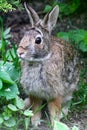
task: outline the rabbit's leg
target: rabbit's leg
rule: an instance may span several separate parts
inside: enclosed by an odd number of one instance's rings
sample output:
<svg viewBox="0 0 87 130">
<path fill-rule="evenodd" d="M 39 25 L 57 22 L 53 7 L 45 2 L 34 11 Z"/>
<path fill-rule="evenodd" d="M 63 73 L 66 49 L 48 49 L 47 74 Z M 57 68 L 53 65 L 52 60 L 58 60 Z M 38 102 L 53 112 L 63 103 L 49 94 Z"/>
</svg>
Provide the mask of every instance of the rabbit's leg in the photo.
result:
<svg viewBox="0 0 87 130">
<path fill-rule="evenodd" d="M 26 98 L 24 101 L 24 106 L 25 104 L 24 109 L 24 110 L 30 107 L 30 98 Z"/>
<path fill-rule="evenodd" d="M 59 97 L 54 100 L 48 103 L 48 107 L 50 115 L 51 122 L 53 127 L 53 130 L 56 130 L 54 120 L 59 121 L 60 118 L 59 117 L 60 112 L 61 108 L 62 99 L 63 98 Z"/>
<path fill-rule="evenodd" d="M 34 97 L 30 97 L 30 102 L 32 106 L 32 108 L 34 115 L 31 119 L 31 121 L 32 125 L 36 126 L 40 125 L 41 114 L 41 110 L 40 109 L 42 101 L 39 99 Z"/>
</svg>

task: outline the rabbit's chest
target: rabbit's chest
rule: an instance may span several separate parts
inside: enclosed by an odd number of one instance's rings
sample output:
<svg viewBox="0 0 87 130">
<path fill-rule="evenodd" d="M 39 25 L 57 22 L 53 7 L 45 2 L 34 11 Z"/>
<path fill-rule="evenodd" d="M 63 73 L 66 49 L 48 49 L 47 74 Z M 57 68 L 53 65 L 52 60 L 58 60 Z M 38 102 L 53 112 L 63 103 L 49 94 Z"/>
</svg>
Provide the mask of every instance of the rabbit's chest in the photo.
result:
<svg viewBox="0 0 87 130">
<path fill-rule="evenodd" d="M 46 65 L 48 66 L 45 66 L 41 64 L 39 66 L 35 67 L 27 67 L 29 68 L 24 67 L 24 68 L 21 79 L 21 83 L 26 93 L 26 94 L 31 95 L 33 95 L 37 97 L 45 99 L 50 100 L 63 93 L 63 87 L 61 83 L 61 80 L 59 72 L 55 71 L 55 67 L 57 66 L 52 66 L 52 64 L 50 69 L 49 64 Z M 56 74 L 56 78 L 55 76 Z"/>
<path fill-rule="evenodd" d="M 42 95 L 43 98 L 44 97 L 46 90 L 47 88 L 48 90 L 48 87 L 46 79 L 46 74 L 44 70 L 43 69 L 42 65 L 37 66 L 39 67 L 30 67 L 23 71 L 22 78 L 21 79 L 21 83 L 24 89 L 27 94 L 31 94 L 34 95 L 42 97 L 40 96 Z"/>
</svg>

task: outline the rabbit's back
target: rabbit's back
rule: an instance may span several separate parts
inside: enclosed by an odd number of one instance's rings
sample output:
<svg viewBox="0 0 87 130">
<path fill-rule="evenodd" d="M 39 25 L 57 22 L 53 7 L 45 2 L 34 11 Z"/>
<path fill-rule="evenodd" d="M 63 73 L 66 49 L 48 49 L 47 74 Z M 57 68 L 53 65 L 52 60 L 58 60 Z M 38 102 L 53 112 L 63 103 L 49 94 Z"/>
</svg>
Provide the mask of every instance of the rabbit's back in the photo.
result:
<svg viewBox="0 0 87 130">
<path fill-rule="evenodd" d="M 82 66 L 81 63 L 80 55 L 79 51 L 76 50 L 71 44 L 66 41 L 60 39 L 56 39 L 57 43 L 61 44 L 63 47 L 64 63 L 64 67 L 63 67 L 61 75 L 62 75 L 61 77 L 64 88 L 63 103 L 65 103 L 72 98 L 72 95 L 73 91 L 77 90 L 78 88 L 78 83 L 80 78 L 81 66 Z"/>
</svg>

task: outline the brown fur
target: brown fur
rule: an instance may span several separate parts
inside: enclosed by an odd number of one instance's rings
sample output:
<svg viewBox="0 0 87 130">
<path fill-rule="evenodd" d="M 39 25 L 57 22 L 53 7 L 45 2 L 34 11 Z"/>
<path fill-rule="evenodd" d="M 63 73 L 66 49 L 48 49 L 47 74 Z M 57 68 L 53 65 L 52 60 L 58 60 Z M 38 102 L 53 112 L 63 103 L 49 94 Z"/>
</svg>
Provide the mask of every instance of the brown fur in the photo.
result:
<svg viewBox="0 0 87 130">
<path fill-rule="evenodd" d="M 50 25 L 52 29 L 52 25 L 56 23 L 55 13 L 57 16 L 58 12 L 58 7 L 56 6 L 51 12 L 51 13 L 46 16 L 43 20 L 39 20 L 37 24 L 33 25 L 32 24 L 33 28 L 31 27 L 29 31 L 25 34 L 21 41 L 19 45 L 18 52 L 19 57 L 23 59 L 24 59 L 22 65 L 22 70 L 21 83 L 26 93 L 30 98 L 30 102 L 32 106 L 33 111 L 35 111 L 40 107 L 43 100 L 47 100 L 48 104 L 48 106 L 51 117 L 52 124 L 54 124 L 54 118 L 55 118 L 59 120 L 59 116 L 61 105 L 62 104 L 66 104 L 67 101 L 71 99 L 73 91 L 77 88 L 77 84 L 79 80 L 79 60 L 79 56 L 76 50 L 67 42 L 61 39 L 59 39 L 50 35 L 51 32 Z M 36 125 L 40 124 L 41 113 L 40 111 L 34 115 L 31 120 L 32 124 Z M 35 44 L 35 39 L 39 34 L 42 40 L 40 44 Z M 28 17 L 32 17 L 31 20 L 31 24 L 35 23 L 34 22 L 33 20 L 34 14 L 30 13 Z M 32 11 L 30 7 L 28 9 L 28 13 Z M 38 18 L 39 17 L 37 17 L 36 22 Z M 53 127 L 54 129 L 55 130 L 55 127 Z M 48 19 L 48 24 L 47 22 Z"/>
</svg>

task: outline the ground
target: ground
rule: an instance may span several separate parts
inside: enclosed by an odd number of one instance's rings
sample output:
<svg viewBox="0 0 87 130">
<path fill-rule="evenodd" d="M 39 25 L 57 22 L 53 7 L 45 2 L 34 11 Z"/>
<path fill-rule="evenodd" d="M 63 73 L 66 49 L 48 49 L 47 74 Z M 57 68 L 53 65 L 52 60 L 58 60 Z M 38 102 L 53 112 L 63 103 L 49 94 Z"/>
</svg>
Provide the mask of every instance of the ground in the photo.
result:
<svg viewBox="0 0 87 130">
<path fill-rule="evenodd" d="M 11 29 L 11 35 L 12 33 L 14 43 L 19 43 L 21 38 L 22 38 L 25 31 L 28 30 L 29 26 L 30 26 L 29 24 L 29 20 L 26 12 L 25 11 L 15 10 L 17 11 L 10 12 L 6 14 L 3 15 L 5 24 L 5 28 L 10 27 Z M 71 29 L 87 29 L 87 13 L 83 12 L 85 13 L 81 13 L 80 15 L 76 13 L 73 17 L 73 15 L 69 17 L 68 18 L 64 16 L 64 17 L 61 18 L 63 19 L 58 19 L 58 20 L 55 30 L 54 29 L 53 33 L 55 36 L 57 32 L 62 31 L 67 31 Z M 87 109 L 85 109 L 80 112 L 76 112 L 76 111 L 70 114 L 68 119 L 63 119 L 62 121 L 70 127 L 71 127 L 75 125 L 79 127 L 79 130 L 87 130 Z M 43 124 L 36 129 L 37 130 L 49 130 L 49 128 L 44 124 Z M 39 11 L 39 13 L 42 17 L 43 16 L 42 12 Z"/>
</svg>

